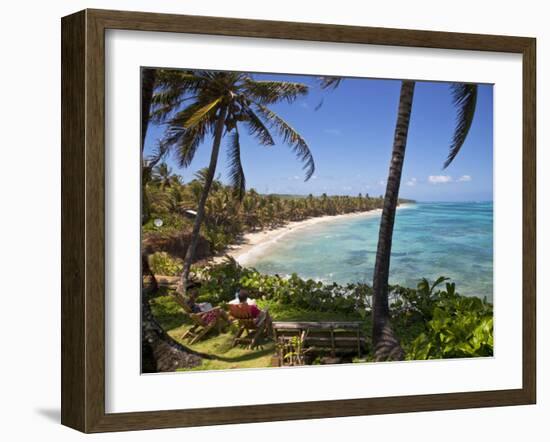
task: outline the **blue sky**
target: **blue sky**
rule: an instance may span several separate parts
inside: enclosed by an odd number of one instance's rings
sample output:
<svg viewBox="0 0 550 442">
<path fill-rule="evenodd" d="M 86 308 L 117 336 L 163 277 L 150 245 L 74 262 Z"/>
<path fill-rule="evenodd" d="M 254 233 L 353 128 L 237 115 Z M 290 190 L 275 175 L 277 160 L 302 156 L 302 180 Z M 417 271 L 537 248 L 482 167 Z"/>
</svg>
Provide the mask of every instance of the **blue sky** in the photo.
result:
<svg viewBox="0 0 550 442">
<path fill-rule="evenodd" d="M 310 93 L 291 104 L 279 104 L 271 107 L 305 138 L 315 159 L 316 169 L 313 177 L 305 183 L 301 162 L 296 159 L 290 148 L 274 137 L 278 144 L 272 147 L 261 146 L 244 130 L 240 130 L 242 158 L 248 188 L 254 188 L 261 193 L 355 195 L 359 194 L 384 195 L 398 104 L 400 80 L 346 79 L 335 90 L 321 90 L 315 78 L 306 76 L 254 74 L 255 79 L 272 79 L 301 82 L 310 86 Z M 400 196 L 421 201 L 468 201 L 493 200 L 493 85 L 480 85 L 476 113 L 468 138 L 454 162 L 446 170 L 442 169 L 454 128 L 456 111 L 453 107 L 449 83 L 433 82 L 417 82 L 415 90 Z M 181 170 L 172 156 L 166 162 L 186 181 L 190 181 L 196 171 L 208 165 L 212 140 L 208 138 L 198 151 L 191 166 Z M 151 125 L 148 131 L 145 146 L 146 157 L 167 127 Z M 225 139 L 220 154 L 217 172 L 224 182 L 227 170 Z"/>
</svg>

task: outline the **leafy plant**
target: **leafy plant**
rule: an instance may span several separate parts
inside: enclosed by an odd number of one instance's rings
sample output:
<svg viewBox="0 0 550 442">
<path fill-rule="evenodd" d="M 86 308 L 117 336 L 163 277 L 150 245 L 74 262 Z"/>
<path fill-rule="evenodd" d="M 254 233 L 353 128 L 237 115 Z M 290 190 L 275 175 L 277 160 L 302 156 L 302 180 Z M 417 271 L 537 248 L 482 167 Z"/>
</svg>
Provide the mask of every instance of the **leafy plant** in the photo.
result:
<svg viewBox="0 0 550 442">
<path fill-rule="evenodd" d="M 227 302 L 233 299 L 237 290 L 242 287 L 248 290 L 253 298 L 271 301 L 284 305 L 291 305 L 297 308 L 311 311 L 340 313 L 345 314 L 365 314 L 370 307 L 371 288 L 365 284 L 355 284 L 339 285 L 335 283 L 331 284 L 325 284 L 311 279 L 305 280 L 293 274 L 288 277 L 261 274 L 253 268 L 243 268 L 234 260 L 230 258 L 221 264 L 201 269 L 195 269 L 195 275 L 203 283 L 199 295 L 200 299 L 215 304 Z"/>
<path fill-rule="evenodd" d="M 160 275 L 171 276 L 176 276 L 180 274 L 183 268 L 182 261 L 179 259 L 171 257 L 168 253 L 164 252 L 155 252 L 149 256 L 149 265 L 154 274 Z"/>
<path fill-rule="evenodd" d="M 433 309 L 431 313 L 431 318 L 426 324 L 426 329 L 410 345 L 407 352 L 407 359 L 430 359 L 493 356 L 493 310 L 492 305 L 476 297 L 463 297 L 454 293 L 454 286 L 448 284 L 447 291 L 439 292 L 437 297 L 433 301 Z"/>
<path fill-rule="evenodd" d="M 391 312 L 395 328 L 409 359 L 425 359 L 488 356 L 493 354 L 493 305 L 476 297 L 465 297 L 458 294 L 455 285 L 445 277 L 440 277 L 432 282 L 422 278 L 416 288 L 408 288 L 397 285 L 390 286 Z M 309 279 L 305 280 L 294 274 L 287 277 L 261 274 L 252 268 L 243 268 L 234 259 L 230 258 L 220 264 L 194 269 L 195 276 L 203 282 L 198 299 L 220 306 L 233 299 L 238 288 L 246 288 L 262 307 L 268 307 L 273 317 L 282 320 L 337 320 L 363 319 L 367 325 L 370 320 L 372 292 L 371 287 L 363 283 L 340 285 L 335 283 L 327 284 Z M 445 289 L 439 290 L 444 283 Z"/>
<path fill-rule="evenodd" d="M 305 364 L 305 356 L 312 348 L 304 348 L 302 339 L 298 336 L 294 336 L 289 339 L 282 342 L 277 343 L 276 347 L 279 354 L 281 365 L 286 366 L 299 366 Z"/>
</svg>

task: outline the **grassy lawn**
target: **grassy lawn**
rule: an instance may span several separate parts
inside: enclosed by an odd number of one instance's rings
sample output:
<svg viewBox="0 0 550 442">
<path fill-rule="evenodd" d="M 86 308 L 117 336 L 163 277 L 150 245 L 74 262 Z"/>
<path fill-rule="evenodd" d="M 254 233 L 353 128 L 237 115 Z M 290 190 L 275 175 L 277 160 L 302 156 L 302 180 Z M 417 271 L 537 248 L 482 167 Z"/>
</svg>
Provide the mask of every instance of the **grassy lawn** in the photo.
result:
<svg viewBox="0 0 550 442">
<path fill-rule="evenodd" d="M 252 350 L 240 346 L 232 347 L 232 341 L 236 331 L 236 327 L 232 326 L 227 333 L 218 333 L 214 331 L 197 343 L 190 345 L 186 341 L 182 341 L 181 337 L 191 326 L 190 320 L 171 295 L 165 294 L 154 298 L 151 302 L 152 311 L 158 321 L 171 337 L 193 350 L 213 356 L 211 360 L 204 359 L 201 366 L 183 371 L 254 368 L 272 367 L 272 359 L 275 354 L 275 343 L 266 339 L 259 348 Z M 274 321 L 357 321 L 363 319 L 358 315 L 336 315 L 330 312 L 313 312 L 271 302 L 259 301 L 258 306 L 263 309 L 268 309 Z"/>
<path fill-rule="evenodd" d="M 191 326 L 191 322 L 187 316 L 171 295 L 163 295 L 155 298 L 151 301 L 151 305 L 153 313 L 160 324 L 173 339 L 196 351 L 211 355 L 215 358 L 211 360 L 204 359 L 202 365 L 190 370 L 205 370 L 270 367 L 272 358 L 275 352 L 275 344 L 270 341 L 264 341 L 259 349 L 250 350 L 240 346 L 232 347 L 232 341 L 237 329 L 232 326 L 227 333 L 218 333 L 214 331 L 198 342 L 192 345 L 185 341 L 181 341 L 181 337 Z"/>
</svg>

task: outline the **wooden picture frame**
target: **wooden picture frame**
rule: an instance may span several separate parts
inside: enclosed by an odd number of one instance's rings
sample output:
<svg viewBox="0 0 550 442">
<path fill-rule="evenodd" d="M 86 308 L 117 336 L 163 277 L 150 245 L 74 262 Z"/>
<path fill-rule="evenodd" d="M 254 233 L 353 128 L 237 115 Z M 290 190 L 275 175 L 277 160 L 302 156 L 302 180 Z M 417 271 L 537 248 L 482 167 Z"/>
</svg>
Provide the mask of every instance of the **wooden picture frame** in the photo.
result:
<svg viewBox="0 0 550 442">
<path fill-rule="evenodd" d="M 62 18 L 62 406 L 61 419 L 63 424 L 84 432 L 99 432 L 300 419 L 530 404 L 536 401 L 536 310 L 535 303 L 536 281 L 536 122 L 536 74 L 535 70 L 536 42 L 533 38 L 301 23 L 100 10 L 85 10 Z M 291 403 L 109 414 L 105 412 L 105 219 L 105 29 L 115 29 L 315 41 L 500 52 L 521 54 L 523 67 L 523 324 L 523 386 L 519 389 Z"/>
</svg>

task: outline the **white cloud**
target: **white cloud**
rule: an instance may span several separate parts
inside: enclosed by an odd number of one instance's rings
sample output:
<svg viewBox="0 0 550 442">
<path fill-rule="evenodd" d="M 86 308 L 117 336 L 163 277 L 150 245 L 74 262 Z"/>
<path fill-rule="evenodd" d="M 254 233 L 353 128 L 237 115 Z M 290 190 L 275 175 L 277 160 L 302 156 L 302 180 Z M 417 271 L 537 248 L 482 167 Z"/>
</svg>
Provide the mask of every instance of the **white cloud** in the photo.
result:
<svg viewBox="0 0 550 442">
<path fill-rule="evenodd" d="M 472 177 L 469 175 L 464 175 L 459 178 L 458 177 L 458 181 L 463 182 L 468 182 L 472 180 Z"/>
<path fill-rule="evenodd" d="M 346 191 L 352 190 L 352 187 L 350 186 L 343 186 L 342 189 Z"/>
<path fill-rule="evenodd" d="M 386 182 L 385 180 L 380 180 L 379 182 L 378 180 L 378 185 L 383 186 L 387 183 Z"/>
<path fill-rule="evenodd" d="M 452 177 L 447 175 L 437 175 L 435 176 L 430 176 L 428 177 L 428 181 L 433 184 L 439 184 L 452 182 Z"/>
<path fill-rule="evenodd" d="M 411 180 L 406 181 L 406 185 L 409 186 L 415 186 L 417 183 L 417 179 L 413 177 L 413 178 L 409 179 Z"/>
<path fill-rule="evenodd" d="M 310 178 L 314 180 L 318 178 L 316 177 L 318 176 L 314 175 Z"/>
</svg>

